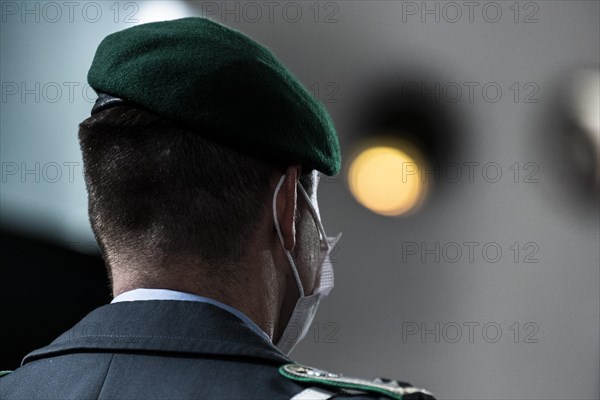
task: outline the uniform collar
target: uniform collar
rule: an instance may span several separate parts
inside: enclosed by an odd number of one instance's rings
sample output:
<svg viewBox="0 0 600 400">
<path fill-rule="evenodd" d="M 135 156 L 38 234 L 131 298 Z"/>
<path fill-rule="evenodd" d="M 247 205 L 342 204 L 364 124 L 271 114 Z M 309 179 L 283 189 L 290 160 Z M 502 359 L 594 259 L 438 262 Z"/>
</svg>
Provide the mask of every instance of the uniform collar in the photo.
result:
<svg viewBox="0 0 600 400">
<path fill-rule="evenodd" d="M 256 323 L 245 314 L 237 309 L 214 299 L 190 293 L 168 289 L 146 288 L 137 288 L 120 294 L 113 299 L 111 303 L 127 301 L 169 300 L 192 301 L 212 304 L 231 313 L 243 321 L 247 325 L 257 333 L 269 341 L 271 340 L 267 333 L 262 330 Z"/>
<path fill-rule="evenodd" d="M 191 355 L 232 356 L 258 358 L 280 364 L 292 361 L 281 352 L 268 340 L 257 333 L 236 316 L 212 304 L 192 301 L 174 301 L 149 300 L 147 301 L 128 301 L 109 304 L 98 308 L 91 312 L 72 328 L 64 333 L 49 345 L 28 354 L 22 361 L 22 365 L 39 358 L 68 353 L 86 351 L 139 352 L 167 352 Z"/>
</svg>

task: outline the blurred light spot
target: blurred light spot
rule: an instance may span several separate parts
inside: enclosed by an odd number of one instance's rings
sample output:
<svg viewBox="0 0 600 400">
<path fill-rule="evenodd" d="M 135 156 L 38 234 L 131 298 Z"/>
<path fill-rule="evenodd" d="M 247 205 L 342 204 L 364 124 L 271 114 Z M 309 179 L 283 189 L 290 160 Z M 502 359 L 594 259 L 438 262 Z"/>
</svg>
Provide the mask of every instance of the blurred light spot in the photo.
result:
<svg viewBox="0 0 600 400">
<path fill-rule="evenodd" d="M 569 100 L 569 114 L 575 128 L 570 134 L 571 158 L 579 173 L 590 177 L 594 183 L 596 192 L 600 183 L 600 70 L 590 68 L 577 71 L 571 78 L 568 96 Z"/>
<path fill-rule="evenodd" d="M 363 150 L 351 163 L 348 176 L 350 190 L 359 203 L 376 213 L 387 216 L 397 216 L 413 211 L 421 204 L 427 188 L 421 178 L 422 162 L 419 157 L 413 156 L 397 147 L 385 146 L 375 146 Z"/>
<path fill-rule="evenodd" d="M 139 14 L 134 17 L 140 22 L 140 24 L 152 22 L 162 21 L 175 19 L 193 16 L 193 13 L 188 8 L 184 2 L 170 0 L 168 1 L 149 1 L 138 3 L 140 6 Z"/>
<path fill-rule="evenodd" d="M 596 146 L 600 145 L 600 71 L 589 69 L 580 72 L 575 76 L 572 91 L 574 113 L 577 121 Z"/>
</svg>

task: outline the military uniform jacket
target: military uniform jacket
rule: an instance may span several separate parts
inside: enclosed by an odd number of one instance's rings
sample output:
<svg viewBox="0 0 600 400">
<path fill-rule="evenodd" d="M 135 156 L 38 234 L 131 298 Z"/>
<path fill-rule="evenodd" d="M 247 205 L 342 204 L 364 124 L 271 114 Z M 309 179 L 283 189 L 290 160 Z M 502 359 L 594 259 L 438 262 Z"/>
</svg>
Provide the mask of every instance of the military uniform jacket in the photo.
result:
<svg viewBox="0 0 600 400">
<path fill-rule="evenodd" d="M 150 300 L 108 304 L 93 311 L 77 324 L 46 347 L 33 351 L 23 359 L 22 366 L 13 372 L 0 378 L 0 400 L 36 399 L 289 399 L 314 389 L 310 398 L 324 399 L 322 390 L 330 392 L 334 399 L 387 399 L 386 394 L 349 392 L 339 388 L 303 380 L 293 380 L 281 373 L 280 368 L 293 362 L 271 343 L 255 332 L 234 315 L 213 305 L 199 302 Z M 405 399 L 430 399 L 427 395 L 418 393 L 409 395 Z"/>
</svg>

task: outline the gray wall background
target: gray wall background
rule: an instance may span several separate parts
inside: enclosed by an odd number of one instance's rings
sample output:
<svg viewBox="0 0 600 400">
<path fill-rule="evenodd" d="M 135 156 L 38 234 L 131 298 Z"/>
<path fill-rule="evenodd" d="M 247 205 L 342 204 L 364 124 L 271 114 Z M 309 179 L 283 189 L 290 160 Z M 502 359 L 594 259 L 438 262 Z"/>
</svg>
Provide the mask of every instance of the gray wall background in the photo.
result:
<svg viewBox="0 0 600 400">
<path fill-rule="evenodd" d="M 320 309 L 310 335 L 293 353 L 297 361 L 352 376 L 398 378 L 432 390 L 440 399 L 597 399 L 599 395 L 599 207 L 580 202 L 570 190 L 565 149 L 541 144 L 556 142 L 560 132 L 558 114 L 552 111 L 559 100 L 555 90 L 575 67 L 599 65 L 599 2 L 590 1 L 477 2 L 471 22 L 464 2 L 349 1 L 327 2 L 188 2 L 183 9 L 174 2 L 131 2 L 76 2 L 71 10 L 62 2 L 3 2 L 0 42 L 2 97 L 0 118 L 2 174 L 0 213 L 2 225 L 46 236 L 82 251 L 94 251 L 93 237 L 87 221 L 86 196 L 76 135 L 78 123 L 87 117 L 95 96 L 84 80 L 96 47 L 106 34 L 152 19 L 204 14 L 239 29 L 271 48 L 307 86 L 318 86 L 338 129 L 346 162 L 357 144 L 356 118 L 360 100 L 370 93 L 371 79 L 383 70 L 404 70 L 407 66 L 432 71 L 442 86 L 449 82 L 497 83 L 504 90 L 498 102 L 487 101 L 476 88 L 473 102 L 463 99 L 454 105 L 465 144 L 452 162 L 480 162 L 472 183 L 466 179 L 434 189 L 422 212 L 404 218 L 384 218 L 356 204 L 346 185 L 346 171 L 321 183 L 320 210 L 328 233 L 344 232 L 335 256 L 336 288 Z M 434 255 L 408 255 L 405 250 L 410 242 L 431 249 L 458 242 L 464 255 L 455 263 L 453 250 L 436 260 Z M 527 162 L 536 163 L 538 183 L 515 182 L 511 166 L 517 161 L 522 169 Z M 496 162 L 504 175 L 494 184 L 483 178 L 481 165 Z M 481 250 L 487 242 L 503 251 L 497 262 L 487 260 Z M 526 82 L 537 85 L 536 103 L 524 103 Z M 464 242 L 478 242 L 471 263 Z M 420 15 L 423 8 L 439 10 L 439 23 L 433 14 Z M 516 81 L 521 90 L 517 103 L 510 88 Z M 511 245 L 517 242 L 520 252 L 516 263 Z M 523 262 L 531 250 L 537 263 Z M 463 16 L 452 23 L 457 6 Z M 417 15 L 402 13 L 416 6 Z M 503 14 L 491 22 L 499 8 Z M 515 23 L 515 6 L 521 11 Z M 406 330 L 417 327 L 416 335 Z"/>
</svg>

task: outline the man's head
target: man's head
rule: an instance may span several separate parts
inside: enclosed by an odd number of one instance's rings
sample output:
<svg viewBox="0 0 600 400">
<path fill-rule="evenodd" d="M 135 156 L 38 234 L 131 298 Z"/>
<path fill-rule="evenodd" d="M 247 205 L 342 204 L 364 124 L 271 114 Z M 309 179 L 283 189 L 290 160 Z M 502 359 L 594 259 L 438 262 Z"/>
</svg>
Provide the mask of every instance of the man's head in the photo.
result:
<svg viewBox="0 0 600 400">
<path fill-rule="evenodd" d="M 281 176 L 286 176 L 276 201 L 277 215 L 286 248 L 296 260 L 306 293 L 311 293 L 319 274 L 309 261 L 318 257 L 319 232 L 306 200 L 298 193 L 296 185 L 300 183 L 312 199 L 312 206 L 318 210 L 316 191 L 319 179 L 316 171 L 303 172 L 299 165 L 289 167 L 267 163 L 218 144 L 145 110 L 125 105 L 104 110 L 80 123 L 79 139 L 83 157 L 91 226 L 102 250 L 115 295 L 137 287 L 161 287 L 200 293 L 226 301 L 231 292 L 251 294 L 252 280 L 264 280 L 271 288 L 273 297 L 280 295 L 285 315 L 289 314 L 298 295 L 293 276 L 276 232 L 272 210 L 274 188 Z M 271 327 L 274 334 L 281 333 L 283 323 L 275 321 Z"/>
<path fill-rule="evenodd" d="M 277 59 L 269 50 L 243 34 L 203 18 L 185 19 L 140 25 L 108 36 L 100 44 L 88 75 L 89 84 L 100 94 L 91 116 L 81 123 L 79 135 L 83 155 L 91 224 L 111 273 L 114 295 L 139 287 L 159 287 L 198 293 L 220 300 L 245 312 L 273 337 L 282 333 L 301 293 L 310 294 L 320 283 L 319 257 L 324 237 L 320 236 L 316 189 L 319 171 L 332 176 L 339 171 L 341 161 L 337 136 L 328 112 Z M 300 182 L 311 197 L 308 201 L 297 189 Z"/>
</svg>

